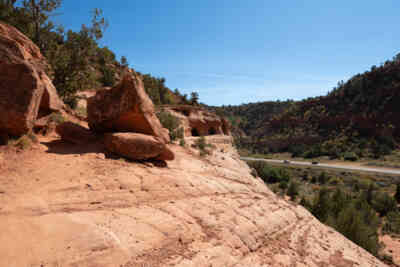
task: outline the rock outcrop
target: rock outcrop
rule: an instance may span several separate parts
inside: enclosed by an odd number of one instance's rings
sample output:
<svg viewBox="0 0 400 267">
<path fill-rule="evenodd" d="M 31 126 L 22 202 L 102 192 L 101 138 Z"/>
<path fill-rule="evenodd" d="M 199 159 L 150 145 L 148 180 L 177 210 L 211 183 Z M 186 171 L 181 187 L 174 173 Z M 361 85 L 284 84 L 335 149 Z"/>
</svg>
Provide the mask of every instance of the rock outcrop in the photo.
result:
<svg viewBox="0 0 400 267">
<path fill-rule="evenodd" d="M 37 117 L 46 115 L 53 111 L 60 110 L 65 106 L 59 98 L 55 89 L 45 71 L 48 67 L 46 60 L 41 54 L 39 48 L 29 39 L 13 27 L 0 22 L 0 131 L 15 135 L 21 135 L 31 130 Z"/>
<path fill-rule="evenodd" d="M 152 159 L 169 160 L 173 160 L 174 156 L 172 152 L 168 149 L 164 142 L 158 138 L 153 136 L 135 133 L 106 133 L 104 139 L 104 143 L 107 149 L 108 150 L 117 154 L 133 160 L 143 160 Z"/>
<path fill-rule="evenodd" d="M 108 159 L 95 152 L 83 153 L 85 146 L 79 145 L 79 149 L 60 143 L 51 144 L 51 150 L 45 146 L 25 153 L 6 155 L 0 171 L 0 266 L 64 266 L 95 267 L 178 266 L 184 267 L 197 266 L 234 267 L 245 266 L 302 266 L 306 267 L 335 266 L 347 267 L 364 266 L 380 267 L 384 264 L 331 228 L 322 224 L 301 206 L 276 195 L 258 178 L 252 177 L 246 164 L 240 160 L 233 148 L 221 140 L 212 155 L 202 158 L 195 156 L 188 150 L 179 146 L 171 146 L 176 158 L 167 168 L 153 167 L 149 164 L 129 163 Z M 213 136 L 215 138 L 231 138 L 226 136 Z"/>
<path fill-rule="evenodd" d="M 196 106 L 182 105 L 164 105 L 159 109 L 169 112 L 176 117 L 179 118 L 184 129 L 184 134 L 186 137 L 191 136 L 223 135 L 230 135 L 230 126 L 229 122 L 225 119 L 220 117 L 214 113 L 207 110 L 201 107 Z"/>
<path fill-rule="evenodd" d="M 116 86 L 109 90 L 104 89 L 97 92 L 96 95 L 88 99 L 87 103 L 88 121 L 90 129 L 96 132 L 102 133 L 111 132 L 130 132 L 146 134 L 161 138 L 165 144 L 170 141 L 169 137 L 168 130 L 162 127 L 158 119 L 155 114 L 154 107 L 152 102 L 145 92 L 141 78 L 136 73 L 125 75 L 122 81 Z"/>
</svg>

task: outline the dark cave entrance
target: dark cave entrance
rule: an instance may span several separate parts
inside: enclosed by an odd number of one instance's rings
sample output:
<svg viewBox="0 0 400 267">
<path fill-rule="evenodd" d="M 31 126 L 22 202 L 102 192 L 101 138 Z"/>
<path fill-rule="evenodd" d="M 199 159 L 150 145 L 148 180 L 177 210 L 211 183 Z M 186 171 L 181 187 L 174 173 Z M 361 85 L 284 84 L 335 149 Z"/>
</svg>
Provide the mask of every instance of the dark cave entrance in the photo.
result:
<svg viewBox="0 0 400 267">
<path fill-rule="evenodd" d="M 200 137 L 198 130 L 196 128 L 192 128 L 191 132 L 192 136 L 198 137 L 199 135 Z"/>
<path fill-rule="evenodd" d="M 208 134 L 211 135 L 215 135 L 217 133 L 215 129 L 216 128 L 211 127 L 208 131 Z"/>
</svg>

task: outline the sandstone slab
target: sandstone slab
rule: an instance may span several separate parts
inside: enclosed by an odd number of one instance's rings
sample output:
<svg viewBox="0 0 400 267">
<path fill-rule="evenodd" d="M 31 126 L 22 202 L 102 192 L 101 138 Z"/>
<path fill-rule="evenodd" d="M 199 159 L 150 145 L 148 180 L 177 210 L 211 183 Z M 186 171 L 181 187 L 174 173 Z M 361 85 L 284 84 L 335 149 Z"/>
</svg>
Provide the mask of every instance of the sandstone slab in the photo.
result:
<svg viewBox="0 0 400 267">
<path fill-rule="evenodd" d="M 139 75 L 134 73 L 125 75 L 122 81 L 116 86 L 109 90 L 99 90 L 94 97 L 88 98 L 87 104 L 88 120 L 90 129 L 96 132 L 104 133 L 105 132 L 132 132 L 145 134 L 155 136 L 159 138 L 165 143 L 170 142 L 168 130 L 164 129 L 155 114 L 154 107 L 152 102 L 145 92 L 142 80 Z"/>
<path fill-rule="evenodd" d="M 249 169 L 230 145 L 217 143 L 215 152 L 206 158 L 199 158 L 180 146 L 170 146 L 177 158 L 165 168 L 152 167 L 147 164 L 127 163 L 98 157 L 93 154 L 64 154 L 33 150 L 26 154 L 8 154 L 4 157 L 5 166 L 0 173 L 0 209 L 0 266 L 28 266 L 131 267 L 142 266 L 163 267 L 167 266 L 192 267 L 212 266 L 223 267 L 284 267 L 314 267 L 329 266 L 352 267 L 385 267 L 383 263 L 333 229 L 322 224 L 303 207 L 274 194 L 259 178 L 252 177 Z"/>
<path fill-rule="evenodd" d="M 107 133 L 104 137 L 104 142 L 106 149 L 112 152 L 127 158 L 134 160 L 143 160 L 155 158 L 162 160 L 173 160 L 174 158 L 173 152 L 169 150 L 162 140 L 158 138 L 153 136 L 135 133 Z"/>
</svg>

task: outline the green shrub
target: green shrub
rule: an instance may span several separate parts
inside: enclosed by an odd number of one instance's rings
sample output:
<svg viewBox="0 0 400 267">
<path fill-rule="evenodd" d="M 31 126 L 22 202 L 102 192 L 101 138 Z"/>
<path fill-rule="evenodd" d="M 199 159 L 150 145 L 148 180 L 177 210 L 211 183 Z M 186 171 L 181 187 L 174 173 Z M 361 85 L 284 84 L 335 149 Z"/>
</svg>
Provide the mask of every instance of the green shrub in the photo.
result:
<svg viewBox="0 0 400 267">
<path fill-rule="evenodd" d="M 287 195 L 290 197 L 292 201 L 295 201 L 297 196 L 298 196 L 298 189 L 299 185 L 296 182 L 292 181 L 289 186 L 287 191 Z"/>
<path fill-rule="evenodd" d="M 104 87 L 105 86 L 113 86 L 115 82 L 115 71 L 113 69 L 106 66 L 103 66 L 101 70 L 103 75 L 101 81 Z"/>
<path fill-rule="evenodd" d="M 389 212 L 396 211 L 397 211 L 397 203 L 394 198 L 387 193 L 385 192 L 379 192 L 375 194 L 374 193 L 374 198 L 372 201 L 372 205 L 375 210 L 381 215 L 379 216 L 386 216 Z"/>
<path fill-rule="evenodd" d="M 78 106 L 75 110 L 78 115 L 82 117 L 87 117 L 87 108 L 80 106 Z"/>
<path fill-rule="evenodd" d="M 319 176 L 318 177 L 318 182 L 323 185 L 323 184 L 327 184 L 326 183 L 329 179 L 329 178 L 325 172 L 321 172 Z"/>
<path fill-rule="evenodd" d="M 184 135 L 184 131 L 183 127 L 180 127 L 172 131 L 170 131 L 170 136 L 171 140 L 182 139 L 183 139 Z"/>
<path fill-rule="evenodd" d="M 182 137 L 179 142 L 179 145 L 183 147 L 185 147 L 186 143 L 184 139 Z"/>
<path fill-rule="evenodd" d="M 157 116 L 159 120 L 163 127 L 169 130 L 169 133 L 171 141 L 173 141 L 177 139 L 178 138 L 183 138 L 183 129 L 182 127 L 178 128 L 180 124 L 180 123 L 179 119 L 168 112 L 166 111 L 161 111 L 156 113 Z"/>
<path fill-rule="evenodd" d="M 400 234 L 400 213 L 398 212 L 390 211 L 386 216 L 386 222 L 383 228 L 383 230 L 385 233 L 389 233 Z"/>
<path fill-rule="evenodd" d="M 72 109 L 76 109 L 76 108 L 78 104 L 78 98 L 75 96 L 74 96 L 70 95 L 72 96 L 67 96 L 63 97 L 63 99 L 64 103 Z"/>
<path fill-rule="evenodd" d="M 16 147 L 22 150 L 26 150 L 32 147 L 32 142 L 31 138 L 27 135 L 24 135 L 17 139 L 14 145 Z"/>
<path fill-rule="evenodd" d="M 312 207 L 311 203 L 304 197 L 302 197 L 300 202 L 299 204 L 306 208 L 306 209 L 310 211 Z"/>
<path fill-rule="evenodd" d="M 247 163 L 250 167 L 255 169 L 260 177 L 264 182 L 268 184 L 277 183 L 283 181 L 287 183 L 289 182 L 290 178 L 290 174 L 287 170 L 283 168 L 273 167 L 264 162 L 260 161 L 252 161 Z"/>
<path fill-rule="evenodd" d="M 202 136 L 195 141 L 195 145 L 198 149 L 199 148 L 200 151 L 202 151 L 206 149 L 206 141 L 204 136 Z"/>
<path fill-rule="evenodd" d="M 336 177 L 333 177 L 329 179 L 328 183 L 331 185 L 337 185 L 342 184 L 342 180 L 340 178 Z"/>
<path fill-rule="evenodd" d="M 61 123 L 65 122 L 65 119 L 62 114 L 58 112 L 55 112 L 51 114 L 49 120 L 51 122 L 55 122 L 57 124 L 61 124 Z"/>
<path fill-rule="evenodd" d="M 356 153 L 352 152 L 345 152 L 343 155 L 344 160 L 351 161 L 357 161 L 358 159 L 358 155 L 357 157 Z"/>
<path fill-rule="evenodd" d="M 345 193 L 338 188 L 332 195 L 326 188 L 322 188 L 314 199 L 310 209 L 313 214 L 322 222 L 331 226 L 357 244 L 375 255 L 377 255 L 379 249 L 378 234 L 379 220 L 376 213 L 366 201 L 364 197 L 354 199 L 351 195 Z M 302 203 L 306 206 L 305 199 Z"/>
<path fill-rule="evenodd" d="M 376 216 L 374 212 L 370 209 L 365 208 L 361 210 L 356 208 L 354 205 L 347 205 L 339 214 L 334 226 L 336 230 L 340 232 L 355 243 L 367 250 L 374 255 L 378 255 L 379 245 L 377 230 L 377 227 L 372 222 L 366 221 L 362 218 L 368 217 L 372 217 Z"/>
<path fill-rule="evenodd" d="M 287 189 L 288 187 L 288 182 L 284 180 L 281 180 L 279 184 L 279 188 L 283 190 L 283 191 Z"/>
</svg>

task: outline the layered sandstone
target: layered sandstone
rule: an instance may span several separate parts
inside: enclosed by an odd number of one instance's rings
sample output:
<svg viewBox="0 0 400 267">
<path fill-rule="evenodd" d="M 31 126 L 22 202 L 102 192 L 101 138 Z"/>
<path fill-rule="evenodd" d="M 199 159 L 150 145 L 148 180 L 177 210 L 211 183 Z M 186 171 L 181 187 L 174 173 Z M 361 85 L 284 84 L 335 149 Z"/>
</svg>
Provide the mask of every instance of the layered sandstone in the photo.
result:
<svg viewBox="0 0 400 267">
<path fill-rule="evenodd" d="M 121 266 L 125 267 L 142 266 L 308 266 L 385 266 L 381 262 L 331 228 L 323 225 L 302 207 L 277 196 L 266 187 L 260 179 L 252 177 L 246 164 L 242 162 L 230 144 L 230 137 L 214 136 L 212 140 L 207 136 L 207 142 L 214 142 L 216 147 L 210 156 L 201 158 L 187 148 L 171 146 L 177 158 L 165 168 L 160 168 L 148 163 L 130 163 L 105 158 L 102 153 L 91 146 L 63 144 L 58 140 L 45 139 L 36 150 L 20 154 L 0 154 L 3 159 L 0 169 L 0 266 L 89 266 Z"/>
<path fill-rule="evenodd" d="M 44 71 L 48 68 L 47 62 L 40 52 L 39 48 L 29 39 L 13 27 L 0 22 L 0 131 L 14 135 L 21 135 L 31 130 L 37 118 L 62 109 L 64 105 L 58 96 L 56 90 L 51 81 Z"/>
<path fill-rule="evenodd" d="M 155 114 L 154 105 L 144 90 L 143 83 L 140 76 L 134 73 L 130 73 L 125 75 L 122 81 L 116 86 L 111 89 L 104 89 L 97 92 L 95 96 L 88 98 L 87 103 L 88 122 L 91 130 L 101 133 L 110 132 L 129 132 L 145 134 L 158 137 L 162 139 L 166 144 L 170 141 L 167 129 L 163 128 Z"/>
</svg>

